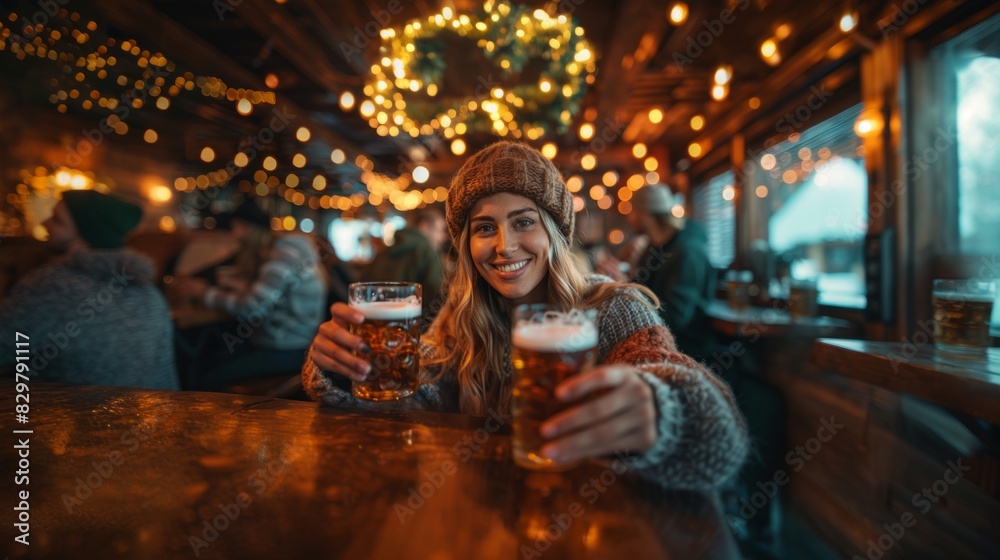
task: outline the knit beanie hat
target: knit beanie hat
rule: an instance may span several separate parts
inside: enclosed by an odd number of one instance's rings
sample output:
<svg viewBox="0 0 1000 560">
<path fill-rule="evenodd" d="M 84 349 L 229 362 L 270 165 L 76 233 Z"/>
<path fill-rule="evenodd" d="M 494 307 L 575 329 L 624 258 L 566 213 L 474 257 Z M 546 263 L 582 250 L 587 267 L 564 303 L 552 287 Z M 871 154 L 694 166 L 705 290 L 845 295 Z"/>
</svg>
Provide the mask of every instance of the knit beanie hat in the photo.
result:
<svg viewBox="0 0 1000 560">
<path fill-rule="evenodd" d="M 446 204 L 446 219 L 451 239 L 456 243 L 472 208 L 480 199 L 498 193 L 507 192 L 523 196 L 532 200 L 551 215 L 568 241 L 573 235 L 575 216 L 572 197 L 560 173 L 553 163 L 538 151 L 528 145 L 509 141 L 500 141 L 486 147 L 467 160 L 452 180 Z"/>
<path fill-rule="evenodd" d="M 63 193 L 62 197 L 79 233 L 89 246 L 96 249 L 110 249 L 119 248 L 124 245 L 126 235 L 138 225 L 143 213 L 139 207 L 114 197 L 91 190 L 71 190 Z"/>
</svg>

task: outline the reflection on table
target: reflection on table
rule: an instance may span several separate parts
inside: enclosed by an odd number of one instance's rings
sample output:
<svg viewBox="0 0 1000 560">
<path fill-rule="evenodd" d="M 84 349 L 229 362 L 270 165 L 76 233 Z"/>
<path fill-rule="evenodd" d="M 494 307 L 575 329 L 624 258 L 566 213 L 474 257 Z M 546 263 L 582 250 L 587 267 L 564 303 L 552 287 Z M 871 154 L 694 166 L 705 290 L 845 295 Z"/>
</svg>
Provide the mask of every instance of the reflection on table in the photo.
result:
<svg viewBox="0 0 1000 560">
<path fill-rule="evenodd" d="M 32 556 L 69 557 L 83 551 L 99 552 L 101 557 L 293 558 L 310 556 L 356 558 L 739 558 L 714 494 L 669 492 L 595 462 L 565 474 L 534 474 L 516 468 L 511 461 L 509 429 L 493 419 L 418 411 L 340 410 L 304 403 L 226 394 L 159 392 L 118 388 L 64 386 L 33 384 L 32 395 L 46 410 L 32 419 L 32 477 Z M 6 403 L 13 403 L 12 386 L 0 392 Z M 8 445 L 3 460 L 12 465 L 16 454 Z"/>
</svg>

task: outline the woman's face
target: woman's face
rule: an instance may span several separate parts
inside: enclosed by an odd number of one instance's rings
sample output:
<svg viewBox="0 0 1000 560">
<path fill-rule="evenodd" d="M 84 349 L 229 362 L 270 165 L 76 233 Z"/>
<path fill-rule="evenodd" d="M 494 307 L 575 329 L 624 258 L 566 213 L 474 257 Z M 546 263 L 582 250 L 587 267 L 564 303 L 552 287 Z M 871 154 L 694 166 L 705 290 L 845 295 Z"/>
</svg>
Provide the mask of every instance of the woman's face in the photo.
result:
<svg viewBox="0 0 1000 560">
<path fill-rule="evenodd" d="M 470 212 L 469 235 L 471 256 L 479 275 L 485 279 L 489 285 L 514 305 L 525 303 L 542 303 L 546 301 L 546 285 L 544 281 L 548 272 L 548 258 L 550 247 L 550 240 L 542 222 L 537 205 L 531 199 L 511 193 L 499 193 L 479 200 Z"/>
</svg>

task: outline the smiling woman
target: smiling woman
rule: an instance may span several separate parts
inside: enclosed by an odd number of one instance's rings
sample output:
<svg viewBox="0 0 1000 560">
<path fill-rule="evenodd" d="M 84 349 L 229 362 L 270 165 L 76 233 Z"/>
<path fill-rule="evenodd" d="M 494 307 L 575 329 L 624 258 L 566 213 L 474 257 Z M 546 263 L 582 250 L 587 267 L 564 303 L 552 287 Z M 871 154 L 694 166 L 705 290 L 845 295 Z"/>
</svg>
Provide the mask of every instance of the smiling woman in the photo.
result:
<svg viewBox="0 0 1000 560">
<path fill-rule="evenodd" d="M 559 465 L 584 459 L 631 453 L 631 466 L 639 475 L 673 488 L 716 488 L 741 465 L 748 448 L 745 427 L 727 386 L 690 357 L 680 353 L 656 312 L 659 303 L 654 295 L 640 286 L 611 282 L 607 277 L 584 277 L 569 256 L 574 223 L 572 196 L 555 166 L 538 151 L 521 143 L 497 142 L 471 157 L 453 178 L 447 205 L 448 230 L 458 251 L 458 265 L 452 277 L 444 305 L 421 342 L 421 388 L 407 405 L 480 415 L 509 413 L 512 398 L 511 311 L 521 303 L 547 303 L 560 310 L 595 309 L 598 323 L 597 365 L 558 383 L 553 393 L 566 408 L 540 425 L 541 455 Z M 352 395 L 333 384 L 333 374 L 363 381 L 371 369 L 362 340 L 348 333 L 347 325 L 364 321 L 359 310 L 339 304 L 332 308 L 333 319 L 320 327 L 303 372 L 304 386 L 312 397 L 328 404 L 359 404 Z"/>
</svg>

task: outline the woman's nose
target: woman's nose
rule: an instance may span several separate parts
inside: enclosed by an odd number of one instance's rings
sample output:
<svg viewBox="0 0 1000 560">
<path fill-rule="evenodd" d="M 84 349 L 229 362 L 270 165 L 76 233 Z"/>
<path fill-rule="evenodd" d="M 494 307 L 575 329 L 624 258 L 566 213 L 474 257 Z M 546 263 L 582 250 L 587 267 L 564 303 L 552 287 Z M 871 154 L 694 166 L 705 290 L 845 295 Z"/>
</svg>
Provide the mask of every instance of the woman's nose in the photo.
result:
<svg viewBox="0 0 1000 560">
<path fill-rule="evenodd" d="M 516 236 L 503 228 L 498 229 L 497 242 L 497 252 L 501 255 L 508 255 L 513 253 L 517 248 Z"/>
</svg>

